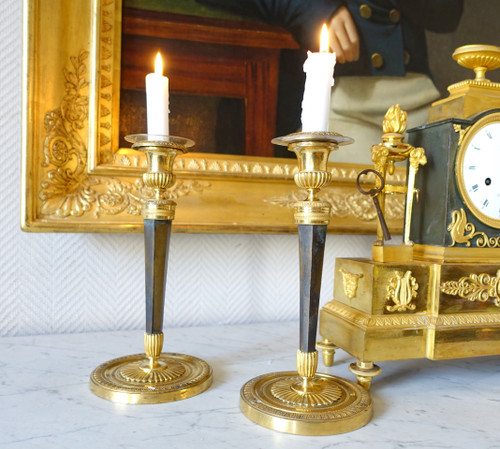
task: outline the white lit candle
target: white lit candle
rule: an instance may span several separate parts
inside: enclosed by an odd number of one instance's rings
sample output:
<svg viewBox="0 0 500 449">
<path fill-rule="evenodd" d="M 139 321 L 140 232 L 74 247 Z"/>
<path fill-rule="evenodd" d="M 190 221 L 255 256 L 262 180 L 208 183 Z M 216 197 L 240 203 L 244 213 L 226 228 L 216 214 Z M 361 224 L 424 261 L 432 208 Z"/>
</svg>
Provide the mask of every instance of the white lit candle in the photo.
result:
<svg viewBox="0 0 500 449">
<path fill-rule="evenodd" d="M 146 91 L 147 113 L 147 128 L 148 134 L 161 135 L 169 135 L 169 81 L 167 77 L 163 76 L 163 63 L 160 53 L 158 52 L 155 63 L 155 73 L 151 73 L 146 76 Z"/>
<path fill-rule="evenodd" d="M 308 52 L 308 57 L 304 64 L 303 68 L 306 75 L 302 105 L 302 112 L 301 119 L 303 132 L 321 132 L 329 130 L 329 121 L 330 107 L 331 89 L 334 83 L 333 74 L 336 58 L 334 53 L 329 53 L 328 28 L 323 24 L 320 43 L 320 52 Z"/>
</svg>

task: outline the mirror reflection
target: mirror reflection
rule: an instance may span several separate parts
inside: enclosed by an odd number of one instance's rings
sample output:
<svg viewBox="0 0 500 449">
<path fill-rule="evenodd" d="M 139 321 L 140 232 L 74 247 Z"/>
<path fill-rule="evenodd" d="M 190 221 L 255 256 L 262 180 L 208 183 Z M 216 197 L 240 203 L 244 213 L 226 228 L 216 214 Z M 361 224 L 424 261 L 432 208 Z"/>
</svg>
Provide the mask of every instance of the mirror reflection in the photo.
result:
<svg viewBox="0 0 500 449">
<path fill-rule="evenodd" d="M 304 8 L 304 1 L 227 0 L 123 0 L 120 114 L 120 146 L 126 146 L 123 136 L 146 128 L 144 76 L 151 71 L 156 52 L 160 50 L 165 58 L 165 73 L 170 79 L 170 134 L 188 136 L 197 142 L 196 152 L 286 157 L 294 156 L 284 149 L 270 145 L 271 138 L 300 130 L 300 108 L 304 83 L 303 63 L 308 48 L 316 51 L 319 44 L 318 25 L 325 20 L 330 26 L 330 46 L 336 51 L 335 84 L 331 100 L 330 130 L 353 137 L 357 142 L 348 149 L 333 156 L 336 162 L 371 163 L 369 147 L 380 141 L 382 119 L 389 105 L 398 103 L 408 112 L 408 128 L 427 122 L 428 105 L 439 98 L 447 96 L 446 86 L 472 76 L 450 58 L 457 46 L 474 42 L 498 45 L 498 39 L 493 33 L 494 27 L 485 26 L 498 12 L 498 5 L 483 0 L 481 8 L 472 8 L 472 0 L 446 0 L 399 2 L 389 0 L 349 1 L 339 6 L 337 2 L 311 1 Z M 497 73 L 488 78 L 495 80 Z"/>
</svg>

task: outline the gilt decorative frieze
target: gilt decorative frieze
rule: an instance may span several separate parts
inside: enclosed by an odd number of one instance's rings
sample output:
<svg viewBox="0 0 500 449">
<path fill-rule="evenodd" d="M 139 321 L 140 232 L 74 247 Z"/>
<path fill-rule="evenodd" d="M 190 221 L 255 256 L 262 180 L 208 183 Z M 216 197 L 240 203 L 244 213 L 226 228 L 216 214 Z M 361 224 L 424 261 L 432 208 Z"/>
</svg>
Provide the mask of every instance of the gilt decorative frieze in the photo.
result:
<svg viewBox="0 0 500 449">
<path fill-rule="evenodd" d="M 441 285 L 441 291 L 446 294 L 466 299 L 472 302 L 478 301 L 483 302 L 493 299 L 494 303 L 497 307 L 500 307 L 500 270 L 497 270 L 495 277 L 486 273 L 476 274 L 473 273 L 468 276 L 461 277 L 458 281 L 453 280 L 444 282 Z"/>
<path fill-rule="evenodd" d="M 279 178 L 288 177 L 292 180 L 294 175 L 298 172 L 298 168 L 296 164 L 279 163 L 259 161 L 259 162 L 247 161 L 243 162 L 228 156 L 223 160 L 207 157 L 201 157 L 198 153 L 196 157 L 184 156 L 175 160 L 173 168 L 177 171 L 188 170 L 192 172 L 210 173 L 211 175 L 222 174 L 228 174 L 245 176 L 249 175 L 268 178 Z M 145 169 L 147 165 L 146 160 L 143 154 L 133 150 L 121 149 L 113 156 L 113 165 L 134 168 Z"/>
<path fill-rule="evenodd" d="M 364 221 L 372 221 L 377 219 L 377 213 L 371 198 L 358 192 L 353 192 L 344 194 L 337 192 L 332 193 L 332 189 L 326 188 L 322 190 L 321 200 L 331 203 L 331 216 L 336 217 L 344 217 L 351 216 Z M 404 197 L 392 196 L 386 199 L 387 209 L 385 218 L 391 220 L 403 219 L 404 210 Z M 297 191 L 290 194 L 278 197 L 272 197 L 265 200 L 268 203 L 285 207 L 293 207 L 293 204 L 303 199 L 304 193 Z"/>
<path fill-rule="evenodd" d="M 457 314 L 445 314 L 438 317 L 435 323 L 436 326 L 444 327 L 449 326 L 451 327 L 456 326 L 472 326 L 470 327 L 487 325 L 494 326 L 500 326 L 500 313 L 459 313 Z"/>
<path fill-rule="evenodd" d="M 410 314 L 388 315 L 371 315 L 336 301 L 331 301 L 323 306 L 324 309 L 334 314 L 339 316 L 343 319 L 363 328 L 388 328 L 386 329 L 411 327 L 414 328 L 422 328 L 430 325 L 431 321 L 430 317 L 425 314 Z"/>
<path fill-rule="evenodd" d="M 276 162 L 269 158 L 269 161 L 262 160 L 258 161 L 253 161 L 249 160 L 244 162 L 229 155 L 222 159 L 201 156 L 201 154 L 197 154 L 196 157 L 190 157 L 189 154 L 177 159 L 174 163 L 174 169 L 179 170 L 188 170 L 194 172 L 201 172 L 213 174 L 224 174 L 261 176 L 267 178 L 271 178 L 275 177 L 280 179 L 284 177 L 292 179 L 298 171 L 298 167 L 296 163 L 290 163 Z M 137 151 L 126 149 L 121 149 L 113 155 L 113 165 L 134 168 L 146 168 L 147 164 L 144 155 Z M 332 183 L 355 182 L 359 169 L 353 169 L 338 167 L 334 167 L 329 170 Z M 404 174 L 400 173 L 395 173 L 391 178 L 391 182 L 398 184 L 404 183 Z M 286 200 L 283 198 L 270 200 L 275 202 L 274 204 L 282 205 Z M 372 180 L 368 176 L 367 183 Z"/>
<path fill-rule="evenodd" d="M 357 326 L 368 329 L 379 329 L 410 328 L 445 327 L 452 327 L 465 325 L 472 327 L 480 327 L 486 325 L 500 327 L 500 313 L 466 313 L 444 314 L 434 316 L 427 314 L 410 314 L 388 315 L 371 315 L 335 301 L 331 301 L 323 306 L 323 309 Z"/>
<path fill-rule="evenodd" d="M 98 163 L 109 163 L 112 158 L 113 128 L 113 115 L 119 112 L 114 110 L 113 99 L 113 84 L 114 86 L 113 62 L 116 58 L 115 51 L 119 51 L 115 45 L 115 24 L 114 20 L 115 4 L 115 0 L 103 0 L 100 4 L 101 11 L 100 16 L 100 37 L 98 42 L 100 58 L 99 59 L 99 79 L 95 81 L 99 84 L 99 106 L 97 111 L 99 127 L 97 131 L 98 135 L 98 146 L 99 150 L 98 155 L 99 159 Z"/>
</svg>

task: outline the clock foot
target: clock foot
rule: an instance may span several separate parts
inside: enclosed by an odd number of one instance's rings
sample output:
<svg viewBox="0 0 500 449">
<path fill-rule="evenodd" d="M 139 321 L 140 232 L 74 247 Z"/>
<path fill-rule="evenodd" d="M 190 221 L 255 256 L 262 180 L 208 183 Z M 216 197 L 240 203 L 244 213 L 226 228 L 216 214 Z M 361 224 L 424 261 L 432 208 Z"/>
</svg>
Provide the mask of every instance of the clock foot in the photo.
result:
<svg viewBox="0 0 500 449">
<path fill-rule="evenodd" d="M 372 362 L 365 362 L 359 360 L 355 363 L 350 364 L 349 369 L 353 374 L 355 374 L 359 385 L 362 386 L 365 390 L 369 391 L 373 378 L 381 373 L 381 368 L 377 365 Z"/>
<path fill-rule="evenodd" d="M 318 349 L 322 351 L 323 363 L 327 368 L 333 366 L 334 360 L 334 356 L 335 352 L 338 347 L 327 339 L 323 339 L 322 341 L 317 343 L 316 346 Z"/>
</svg>

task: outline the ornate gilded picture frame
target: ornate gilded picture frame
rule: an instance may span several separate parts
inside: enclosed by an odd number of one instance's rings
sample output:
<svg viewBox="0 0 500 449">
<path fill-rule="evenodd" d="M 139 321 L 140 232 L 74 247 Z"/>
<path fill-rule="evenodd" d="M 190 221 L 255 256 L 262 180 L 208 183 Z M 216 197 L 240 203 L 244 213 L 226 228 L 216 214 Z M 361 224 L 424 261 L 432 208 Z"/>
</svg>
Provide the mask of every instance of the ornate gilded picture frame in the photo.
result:
<svg viewBox="0 0 500 449">
<path fill-rule="evenodd" d="M 22 142 L 23 157 L 21 226 L 24 231 L 41 232 L 138 232 L 142 231 L 141 202 L 149 193 L 142 183 L 141 175 L 145 165 L 144 158 L 132 150 L 118 147 L 121 17 L 121 0 L 92 0 L 85 2 L 69 2 L 62 0 L 24 0 Z M 297 168 L 295 159 L 286 159 L 199 153 L 190 153 L 177 159 L 174 168 L 178 180 L 171 193 L 178 205 L 174 228 L 178 232 L 280 233 L 297 231 L 289 204 L 303 196 L 292 180 Z M 332 164 L 333 184 L 324 190 L 323 197 L 333 204 L 330 231 L 348 233 L 374 233 L 376 228 L 376 213 L 371 200 L 358 193 L 355 185 L 356 175 L 364 167 L 354 164 Z M 387 220 L 392 229 L 401 231 L 404 200 L 395 195 L 391 200 Z M 398 170 L 393 183 L 403 183 L 404 173 Z"/>
</svg>

